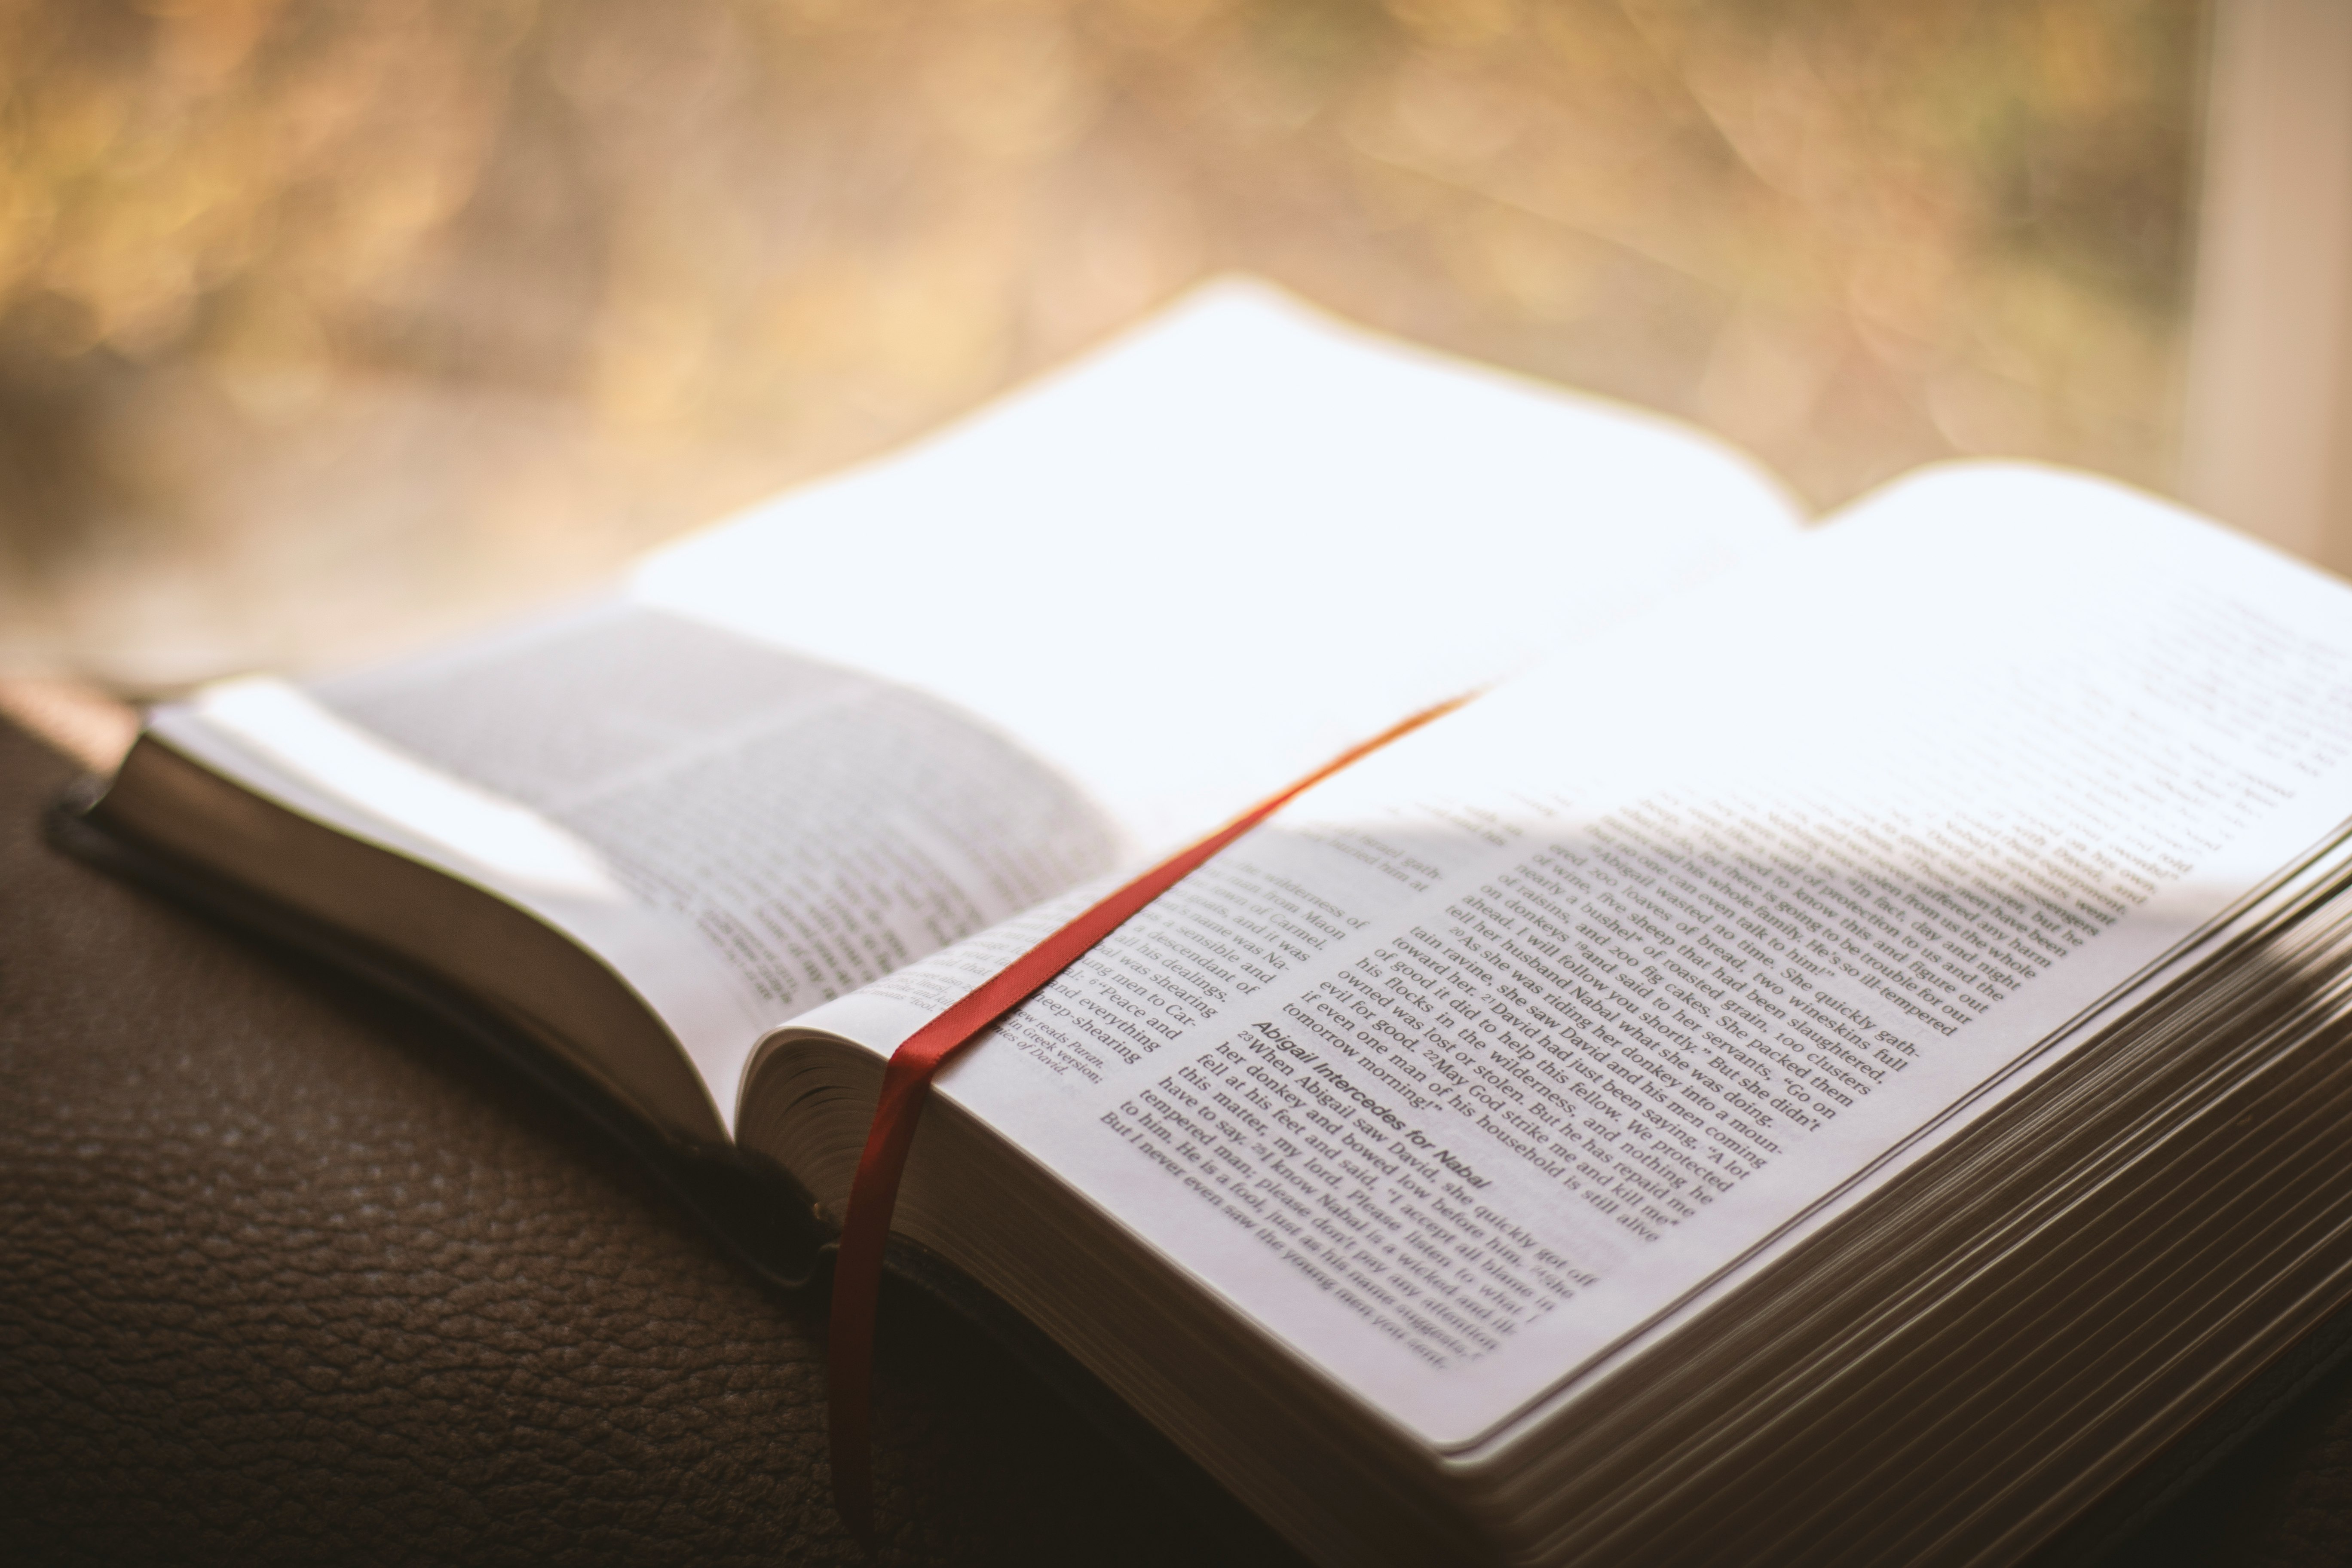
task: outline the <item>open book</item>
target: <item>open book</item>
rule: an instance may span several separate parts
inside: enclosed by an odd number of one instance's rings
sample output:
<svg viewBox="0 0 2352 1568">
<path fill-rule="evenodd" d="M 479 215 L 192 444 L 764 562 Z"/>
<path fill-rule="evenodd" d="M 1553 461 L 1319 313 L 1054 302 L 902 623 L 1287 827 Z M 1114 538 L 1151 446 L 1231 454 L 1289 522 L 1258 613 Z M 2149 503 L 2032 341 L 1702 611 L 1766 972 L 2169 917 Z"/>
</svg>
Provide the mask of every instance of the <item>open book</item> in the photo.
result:
<svg viewBox="0 0 2352 1568">
<path fill-rule="evenodd" d="M 939 437 L 653 555 L 608 597 L 455 647 L 306 686 L 245 679 L 160 710 L 87 819 L 101 831 L 465 991 L 671 1144 L 775 1173 L 774 1198 L 838 1216 L 886 1058 L 900 1041 L 1118 878 L 1407 711 L 1472 687 L 1490 693 L 1323 784 L 1120 930 L 948 1068 L 915 1148 L 897 1227 L 1031 1321 L 1311 1554 L 1325 1561 L 2005 1561 L 2043 1541 L 2352 1295 L 2352 1175 L 2312 1156 L 2352 1125 L 2337 1000 L 2352 974 L 2352 591 L 2157 501 L 2093 479 L 2011 465 L 1956 465 L 1904 480 L 1814 531 L 1747 459 L 1672 425 L 1370 338 L 1250 284 L 1224 284 Z"/>
</svg>

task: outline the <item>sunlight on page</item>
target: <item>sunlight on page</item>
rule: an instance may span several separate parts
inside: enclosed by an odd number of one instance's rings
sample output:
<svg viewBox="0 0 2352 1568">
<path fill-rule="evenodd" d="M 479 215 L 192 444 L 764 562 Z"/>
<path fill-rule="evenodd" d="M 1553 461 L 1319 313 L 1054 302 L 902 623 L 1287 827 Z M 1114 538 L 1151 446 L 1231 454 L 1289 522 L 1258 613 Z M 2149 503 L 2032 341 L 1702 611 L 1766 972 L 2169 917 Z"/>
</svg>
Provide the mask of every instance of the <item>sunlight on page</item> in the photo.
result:
<svg viewBox="0 0 2352 1568">
<path fill-rule="evenodd" d="M 194 706 L 208 721 L 302 780 L 408 831 L 483 870 L 537 892 L 611 903 L 626 899 L 593 850 L 536 813 L 419 763 L 331 712 L 294 687 L 273 678 L 250 676 L 210 686 L 198 694 Z"/>
<path fill-rule="evenodd" d="M 632 584 L 638 601 L 918 686 L 982 715 L 1066 772 L 1150 849 L 1185 840 L 1402 714 L 1507 675 L 1535 657 L 1793 533 L 1799 514 L 1773 480 L 1719 442 L 1661 418 L 1370 336 L 1254 282 L 1209 285 L 1129 337 L 888 462 L 783 499 L 651 558 Z"/>
<path fill-rule="evenodd" d="M 1980 465 L 1902 485 L 1773 563 L 1700 588 L 1633 634 L 1573 653 L 1334 777 L 1108 939 L 942 1076 L 940 1087 L 1369 1400 L 1441 1445 L 1476 1443 L 1779 1235 L 1819 1216 L 2063 1053 L 2077 1021 L 2339 833 L 2352 793 L 2352 595 L 2117 486 Z M 887 1047 L 936 1005 L 926 985 L 989 968 L 953 949 L 805 1021 Z"/>
</svg>

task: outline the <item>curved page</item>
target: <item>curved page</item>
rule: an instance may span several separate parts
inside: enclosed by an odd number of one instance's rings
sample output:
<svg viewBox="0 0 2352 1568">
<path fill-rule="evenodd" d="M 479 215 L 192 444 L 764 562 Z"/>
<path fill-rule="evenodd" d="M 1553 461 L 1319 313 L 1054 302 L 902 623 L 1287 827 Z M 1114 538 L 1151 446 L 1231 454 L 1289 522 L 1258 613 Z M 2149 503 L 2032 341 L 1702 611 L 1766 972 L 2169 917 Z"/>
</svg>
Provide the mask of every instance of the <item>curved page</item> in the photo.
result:
<svg viewBox="0 0 2352 1568">
<path fill-rule="evenodd" d="M 906 683 L 986 718 L 1074 779 L 1152 851 L 1190 839 L 1403 713 L 1486 684 L 1794 533 L 1798 513 L 1769 475 L 1717 440 L 1662 418 L 1374 337 L 1328 320 L 1265 286 L 1232 281 L 1206 288 L 1129 336 L 889 460 L 777 501 L 650 558 L 633 581 L 638 601 Z"/>
<path fill-rule="evenodd" d="M 2352 809 L 2352 592 L 2116 487 L 2023 469 L 1976 468 L 1912 482 L 1758 570 L 1719 582 L 1362 763 L 1229 850 L 1036 997 L 943 1075 L 943 1090 L 1328 1375 L 1434 1446 L 1471 1446 L 1932 1131 L 1953 1107 L 2016 1084 L 2072 1018 L 2166 963 L 2336 832 Z M 886 1050 L 1021 939 L 1000 931 L 811 1016 L 803 1025 Z"/>
</svg>

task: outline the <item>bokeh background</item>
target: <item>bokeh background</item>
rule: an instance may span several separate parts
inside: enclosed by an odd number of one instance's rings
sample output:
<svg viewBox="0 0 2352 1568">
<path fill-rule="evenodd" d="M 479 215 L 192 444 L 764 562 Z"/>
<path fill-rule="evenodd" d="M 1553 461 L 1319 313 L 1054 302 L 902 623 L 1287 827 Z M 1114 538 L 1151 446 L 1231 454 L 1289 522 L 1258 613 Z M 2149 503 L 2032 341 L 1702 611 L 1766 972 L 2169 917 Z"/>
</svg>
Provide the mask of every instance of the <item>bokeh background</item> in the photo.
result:
<svg viewBox="0 0 2352 1568">
<path fill-rule="evenodd" d="M 366 657 L 581 587 L 638 549 L 764 493 L 905 439 L 1108 333 L 1212 270 L 1253 269 L 1371 325 L 1692 418 L 1748 447 L 1822 509 L 1919 462 L 1960 452 L 2044 456 L 2161 489 L 2171 479 L 2188 300 L 2204 7 L 2175 0 L 0 0 L 0 671 L 69 673 L 139 694 L 255 665 L 301 669 Z"/>
</svg>

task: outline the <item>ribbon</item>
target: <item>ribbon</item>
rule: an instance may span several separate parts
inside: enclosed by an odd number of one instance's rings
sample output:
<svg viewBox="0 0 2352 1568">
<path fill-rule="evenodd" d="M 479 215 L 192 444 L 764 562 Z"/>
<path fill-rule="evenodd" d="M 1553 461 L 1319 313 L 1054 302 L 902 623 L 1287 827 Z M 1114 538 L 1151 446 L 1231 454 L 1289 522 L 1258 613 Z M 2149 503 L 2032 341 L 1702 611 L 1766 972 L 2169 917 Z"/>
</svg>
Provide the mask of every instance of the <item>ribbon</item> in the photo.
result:
<svg viewBox="0 0 2352 1568">
<path fill-rule="evenodd" d="M 1417 712 L 1294 783 L 1206 837 L 1155 866 L 1101 900 L 917 1030 L 889 1058 L 870 1129 L 853 1180 L 835 1261 L 829 1340 L 829 1440 L 836 1508 L 855 1536 L 869 1548 L 875 1541 L 869 1430 L 873 1341 L 884 1250 L 904 1166 L 934 1077 L 948 1059 L 1184 878 L 1311 786 L 1470 700 L 1473 692 Z"/>
</svg>

